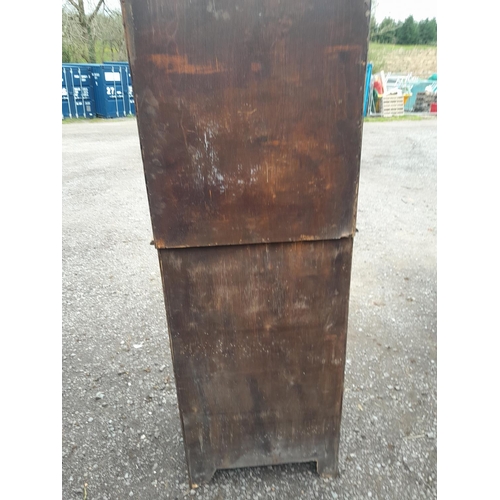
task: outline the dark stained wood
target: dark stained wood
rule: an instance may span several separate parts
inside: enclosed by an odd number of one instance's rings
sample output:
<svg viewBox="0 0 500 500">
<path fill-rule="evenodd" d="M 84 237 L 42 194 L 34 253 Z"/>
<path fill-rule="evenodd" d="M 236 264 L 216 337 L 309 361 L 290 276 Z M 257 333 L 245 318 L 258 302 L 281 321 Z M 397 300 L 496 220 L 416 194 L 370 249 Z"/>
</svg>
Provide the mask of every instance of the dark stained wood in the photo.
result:
<svg viewBox="0 0 500 500">
<path fill-rule="evenodd" d="M 159 250 L 178 398 L 191 485 L 209 481 L 216 469 L 295 462 L 316 461 L 320 472 L 335 476 L 337 468 L 344 372 L 352 243 L 352 237 L 328 241 Z"/>
<path fill-rule="evenodd" d="M 210 480 L 216 469 L 293 462 L 315 461 L 320 474 L 337 474 L 352 247 L 355 225 L 361 145 L 363 99 L 370 6 L 369 0 L 121 0 L 135 95 L 138 125 L 155 244 L 159 254 L 175 376 L 191 486 Z"/>
<path fill-rule="evenodd" d="M 352 235 L 355 223 L 362 127 L 362 108 L 370 5 L 364 0 L 122 0 L 138 117 L 139 131 L 156 248 L 333 239 Z"/>
</svg>

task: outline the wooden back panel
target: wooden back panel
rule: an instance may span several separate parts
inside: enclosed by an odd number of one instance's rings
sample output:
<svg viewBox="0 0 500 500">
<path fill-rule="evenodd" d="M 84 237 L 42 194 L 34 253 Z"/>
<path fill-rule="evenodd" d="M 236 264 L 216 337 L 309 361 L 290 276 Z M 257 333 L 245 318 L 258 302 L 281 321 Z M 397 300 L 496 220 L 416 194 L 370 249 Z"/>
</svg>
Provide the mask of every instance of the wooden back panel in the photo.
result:
<svg viewBox="0 0 500 500">
<path fill-rule="evenodd" d="M 216 469 L 295 462 L 316 461 L 320 472 L 336 474 L 344 375 L 352 244 L 352 237 L 339 240 L 164 250 L 159 251 L 166 301 L 176 384 L 191 482 L 198 484 L 209 479 Z"/>
<path fill-rule="evenodd" d="M 160 248 L 334 239 L 352 235 L 355 222 L 361 142 L 363 97 L 370 7 L 365 0 L 214 0 L 122 0 L 142 151 L 155 243 Z"/>
</svg>

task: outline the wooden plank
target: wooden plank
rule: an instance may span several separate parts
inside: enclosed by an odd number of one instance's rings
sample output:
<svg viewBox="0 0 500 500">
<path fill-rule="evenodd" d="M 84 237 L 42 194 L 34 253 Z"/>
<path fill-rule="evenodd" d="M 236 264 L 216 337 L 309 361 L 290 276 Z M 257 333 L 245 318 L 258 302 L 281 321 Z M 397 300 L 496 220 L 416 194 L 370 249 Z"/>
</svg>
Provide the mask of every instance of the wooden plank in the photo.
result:
<svg viewBox="0 0 500 500">
<path fill-rule="evenodd" d="M 155 243 L 158 248 L 330 239 L 349 236 L 354 233 L 361 145 L 363 96 L 370 6 L 365 0 L 216 0 L 158 0 L 151 2 L 140 0 L 122 0 L 127 42 L 133 79 L 139 130 Z"/>
<path fill-rule="evenodd" d="M 159 250 L 177 390 L 190 481 L 193 486 L 209 480 L 216 469 L 295 462 L 315 461 L 321 474 L 335 475 L 337 471 L 345 356 L 352 244 L 352 237 L 342 240 Z"/>
</svg>

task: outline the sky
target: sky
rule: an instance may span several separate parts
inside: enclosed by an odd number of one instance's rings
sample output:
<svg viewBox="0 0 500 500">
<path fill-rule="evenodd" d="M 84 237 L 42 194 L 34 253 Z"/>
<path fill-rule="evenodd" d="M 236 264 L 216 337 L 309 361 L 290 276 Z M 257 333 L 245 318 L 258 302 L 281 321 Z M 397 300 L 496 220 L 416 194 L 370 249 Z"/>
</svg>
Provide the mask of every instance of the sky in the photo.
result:
<svg viewBox="0 0 500 500">
<path fill-rule="evenodd" d="M 428 18 L 430 19 L 437 18 L 437 0 L 372 0 L 372 2 L 375 6 L 375 17 L 378 23 L 382 21 L 384 18 L 389 17 L 397 21 L 403 21 L 412 14 L 415 21 L 419 21 Z"/>
<path fill-rule="evenodd" d="M 375 7 L 375 17 L 377 22 L 381 22 L 385 17 L 390 17 L 398 21 L 404 21 L 408 16 L 412 15 L 417 22 L 427 18 L 437 17 L 437 0 L 371 0 Z M 120 4 L 119 0 L 106 0 L 107 5 L 113 9 L 120 9 Z M 90 3 L 96 0 L 89 0 Z"/>
</svg>

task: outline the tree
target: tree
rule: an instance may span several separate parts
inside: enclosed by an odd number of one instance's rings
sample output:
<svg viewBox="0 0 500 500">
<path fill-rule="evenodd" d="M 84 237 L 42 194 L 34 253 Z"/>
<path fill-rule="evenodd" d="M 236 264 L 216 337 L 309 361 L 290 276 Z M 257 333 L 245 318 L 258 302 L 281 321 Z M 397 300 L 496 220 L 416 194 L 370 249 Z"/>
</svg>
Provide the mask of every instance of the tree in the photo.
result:
<svg viewBox="0 0 500 500">
<path fill-rule="evenodd" d="M 97 54 L 97 58 L 101 61 L 105 60 L 120 61 L 128 61 L 122 16 L 121 11 L 107 11 L 106 8 L 103 12 L 97 15 L 95 21 Z"/>
<path fill-rule="evenodd" d="M 371 41 L 375 41 L 377 40 L 378 30 L 378 26 L 375 18 L 373 14 L 373 12 L 370 19 L 369 36 L 369 40 Z"/>
<path fill-rule="evenodd" d="M 431 34 L 430 43 L 436 43 L 437 45 L 437 22 L 436 18 L 434 18 L 429 21 L 430 26 L 430 30 L 429 30 Z"/>
<path fill-rule="evenodd" d="M 413 16 L 409 16 L 404 22 L 397 30 L 396 35 L 396 43 L 403 45 L 415 45 L 419 43 L 419 29 L 417 23 L 415 23 Z"/>
<path fill-rule="evenodd" d="M 437 22 L 435 18 L 430 20 L 426 19 L 417 23 L 414 21 L 413 16 L 409 16 L 404 23 L 397 22 L 391 18 L 384 18 L 380 24 L 377 24 L 375 16 L 375 9 L 372 2 L 372 7 L 370 23 L 370 34 L 369 38 L 370 42 L 375 42 L 389 44 L 406 44 L 411 45 L 422 44 L 426 45 L 433 44 L 437 44 Z"/>
<path fill-rule="evenodd" d="M 378 27 L 377 31 L 376 36 L 373 40 L 382 43 L 396 43 L 396 32 L 399 25 L 391 18 L 384 18 Z"/>
<path fill-rule="evenodd" d="M 96 63 L 96 55 L 95 48 L 96 42 L 94 22 L 99 11 L 104 4 L 104 0 L 98 0 L 97 4 L 93 6 L 87 6 L 91 13 L 87 14 L 84 0 L 67 0 L 63 7 L 63 20 L 69 21 L 67 25 L 70 29 L 66 31 L 66 35 L 70 42 L 66 44 L 66 49 L 63 42 L 63 58 L 66 50 L 66 55 L 71 55 L 71 46 L 74 50 L 76 44 L 81 47 L 83 41 L 86 46 L 86 54 L 81 54 L 88 63 Z M 64 24 L 63 25 L 63 40 L 65 35 Z"/>
<path fill-rule="evenodd" d="M 376 41 L 377 34 L 378 30 L 378 26 L 376 20 L 376 10 L 378 6 L 378 0 L 372 0 L 371 5 L 370 25 L 369 28 L 369 40 L 372 41 Z"/>
<path fill-rule="evenodd" d="M 437 41 L 437 23 L 435 17 L 432 20 L 426 19 L 418 23 L 419 37 L 420 43 L 425 45 L 430 44 L 435 44 Z"/>
<path fill-rule="evenodd" d="M 95 0 L 91 7 L 83 7 L 83 11 L 77 11 L 75 5 L 83 5 L 81 0 L 77 4 L 77 0 L 64 0 L 62 11 L 62 62 L 101 62 L 105 60 L 126 61 L 127 55 L 121 11 L 109 9 L 106 4 L 106 0 L 101 3 Z M 81 22 L 83 13 L 85 16 L 84 23 Z M 84 14 L 91 11 L 90 15 Z"/>
</svg>

